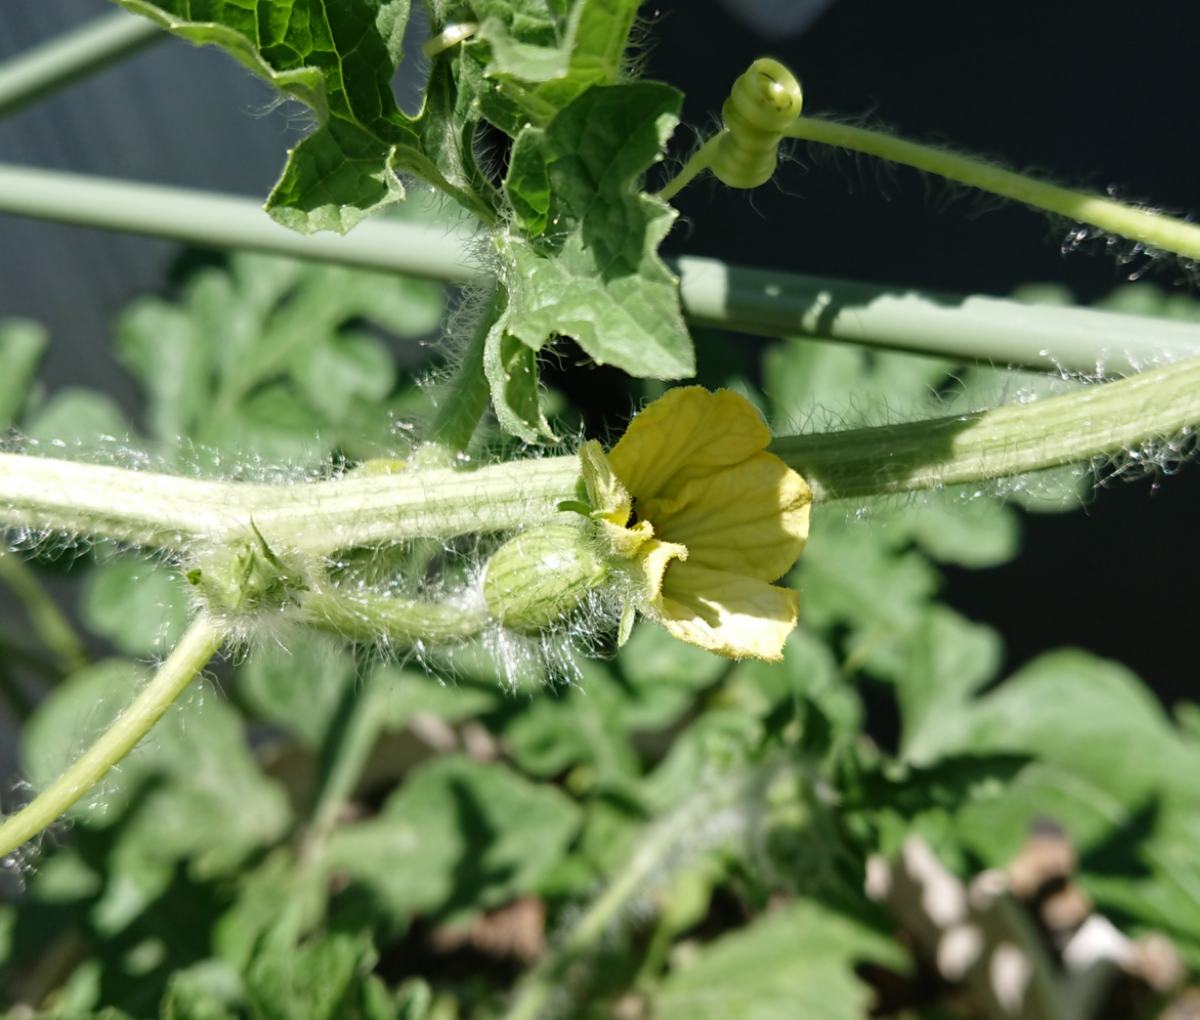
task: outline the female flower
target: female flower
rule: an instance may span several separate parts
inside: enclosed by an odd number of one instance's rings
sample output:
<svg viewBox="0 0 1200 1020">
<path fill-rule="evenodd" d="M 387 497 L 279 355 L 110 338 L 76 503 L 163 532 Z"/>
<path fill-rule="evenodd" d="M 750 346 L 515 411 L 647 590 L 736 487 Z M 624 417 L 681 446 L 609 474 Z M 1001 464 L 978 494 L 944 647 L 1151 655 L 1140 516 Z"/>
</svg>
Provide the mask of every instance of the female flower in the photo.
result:
<svg viewBox="0 0 1200 1020">
<path fill-rule="evenodd" d="M 797 619 L 798 592 L 769 583 L 788 572 L 807 540 L 811 492 L 802 478 L 765 449 L 772 436 L 752 405 L 734 392 L 688 387 L 671 390 L 636 416 L 615 448 L 606 455 L 598 442 L 590 441 L 579 451 L 593 513 L 616 561 L 632 579 L 637 607 L 678 638 L 724 656 L 778 660 Z"/>
</svg>

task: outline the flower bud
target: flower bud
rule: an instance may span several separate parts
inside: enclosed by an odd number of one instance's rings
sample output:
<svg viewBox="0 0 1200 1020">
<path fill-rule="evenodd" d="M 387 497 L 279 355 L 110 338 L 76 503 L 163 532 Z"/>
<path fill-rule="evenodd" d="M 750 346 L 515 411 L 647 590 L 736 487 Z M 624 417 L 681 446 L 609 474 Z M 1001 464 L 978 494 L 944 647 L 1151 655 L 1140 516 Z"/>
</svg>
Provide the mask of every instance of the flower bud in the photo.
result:
<svg viewBox="0 0 1200 1020">
<path fill-rule="evenodd" d="M 522 532 L 505 543 L 490 558 L 483 580 L 483 592 L 489 612 L 507 629 L 525 632 L 539 632 L 560 623 L 582 604 L 588 592 L 605 578 L 607 570 L 584 529 L 570 525 L 549 525 Z"/>
</svg>

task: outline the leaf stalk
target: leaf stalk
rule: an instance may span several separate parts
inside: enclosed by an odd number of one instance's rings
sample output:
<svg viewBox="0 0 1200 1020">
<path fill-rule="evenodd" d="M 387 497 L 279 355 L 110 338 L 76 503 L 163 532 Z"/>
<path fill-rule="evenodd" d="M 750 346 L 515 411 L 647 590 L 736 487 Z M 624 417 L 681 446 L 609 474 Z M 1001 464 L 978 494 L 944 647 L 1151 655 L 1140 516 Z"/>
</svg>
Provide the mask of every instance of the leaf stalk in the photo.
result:
<svg viewBox="0 0 1200 1020">
<path fill-rule="evenodd" d="M 170 655 L 147 685 L 140 691 L 122 714 L 79 759 L 29 804 L 0 824 L 0 857 L 7 856 L 53 823 L 124 758 L 161 717 L 220 648 L 226 637 L 225 628 L 203 613 L 193 621 Z"/>
</svg>

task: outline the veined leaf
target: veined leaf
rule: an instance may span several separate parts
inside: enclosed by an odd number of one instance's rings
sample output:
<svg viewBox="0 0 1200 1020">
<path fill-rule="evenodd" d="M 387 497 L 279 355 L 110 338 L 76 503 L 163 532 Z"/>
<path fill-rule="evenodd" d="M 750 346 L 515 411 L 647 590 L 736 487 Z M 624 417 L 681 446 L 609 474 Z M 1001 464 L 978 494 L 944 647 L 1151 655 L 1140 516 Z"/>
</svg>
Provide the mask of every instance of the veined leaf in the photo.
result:
<svg viewBox="0 0 1200 1020">
<path fill-rule="evenodd" d="M 508 305 L 488 337 L 489 380 L 502 422 L 528 442 L 538 439 L 537 425 L 507 404 L 507 381 L 496 369 L 505 362 L 500 347 L 510 335 L 535 352 L 556 335 L 571 336 L 598 364 L 613 364 L 637 376 L 671 379 L 694 374 L 694 351 L 679 310 L 677 281 L 656 253 L 676 214 L 665 203 L 637 191 L 637 179 L 660 155 L 675 122 L 682 98 L 674 88 L 654 83 L 591 87 L 559 112 L 545 129 L 527 127 L 518 138 L 505 187 L 527 238 L 510 233 L 498 235 L 494 244 L 502 262 L 501 282 L 508 292 Z"/>
<path fill-rule="evenodd" d="M 410 0 L 275 0 L 271 3 L 238 3 L 226 0 L 116 0 L 131 11 L 151 18 L 169 31 L 196 44 L 219 46 L 269 83 L 313 108 L 321 127 L 290 152 L 287 167 L 267 202 L 267 211 L 281 223 L 303 233 L 329 229 L 343 233 L 380 206 L 405 197 L 396 169 L 405 169 L 428 181 L 489 222 L 494 217 L 469 150 L 427 144 L 426 135 L 441 138 L 455 102 L 446 103 L 445 89 L 432 91 L 437 102 L 427 103 L 418 117 L 407 116 L 397 105 L 390 82 L 402 57 L 400 45 L 409 14 Z"/>
<path fill-rule="evenodd" d="M 474 5 L 481 22 L 479 31 L 467 50 L 485 64 L 483 76 L 498 83 L 502 92 L 537 124 L 545 123 L 590 86 L 615 84 L 640 0 L 579 0 L 565 18 L 555 9 L 566 5 L 545 0 L 482 0 Z M 514 87 L 517 83 L 537 83 L 536 88 Z"/>
</svg>

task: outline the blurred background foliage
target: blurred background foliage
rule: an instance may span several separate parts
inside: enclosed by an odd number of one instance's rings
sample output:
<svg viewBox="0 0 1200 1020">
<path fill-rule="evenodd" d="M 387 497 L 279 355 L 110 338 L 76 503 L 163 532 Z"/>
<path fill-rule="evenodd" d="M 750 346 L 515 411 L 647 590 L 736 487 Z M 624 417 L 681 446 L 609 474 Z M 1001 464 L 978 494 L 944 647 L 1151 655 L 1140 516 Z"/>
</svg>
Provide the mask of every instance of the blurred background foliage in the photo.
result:
<svg viewBox="0 0 1200 1020">
<path fill-rule="evenodd" d="M 946 1017 L 961 995 L 867 890 L 868 860 L 919 836 L 959 880 L 1011 865 L 1035 828 L 1052 818 L 1078 849 L 1070 881 L 1128 936 L 1164 933 L 1190 968 L 1200 967 L 1200 722 L 1163 607 L 1157 631 L 1129 620 L 1139 583 L 1114 580 L 1152 541 L 1148 513 L 1126 525 L 1125 546 L 1098 541 L 1082 513 L 1030 518 L 1020 509 L 1069 511 L 1093 500 L 1090 477 L 1074 471 L 1021 481 L 1000 496 L 953 491 L 897 505 L 825 508 L 790 582 L 802 590 L 802 620 L 782 664 L 727 663 L 681 645 L 644 623 L 621 654 L 513 677 L 477 648 L 410 661 L 297 630 L 262 636 L 200 679 L 145 743 L 5 880 L 0 911 L 0 1003 L 15 1016 L 441 1020 L 503 1016 L 532 974 L 552 974 L 557 1015 L 623 1018 L 864 1017 L 873 1002 L 888 1016 Z M 437 325 L 460 298 L 426 283 L 248 255 L 187 251 L 39 225 L 61 242 L 62 265 L 31 261 L 65 292 L 128 243 L 135 266 L 100 296 L 78 283 L 92 318 L 8 281 L 3 312 L 35 313 L 52 331 L 22 320 L 0 329 L 0 413 L 32 451 L 227 477 L 301 479 L 336 461 L 403 455 L 429 401 L 419 382 L 438 360 Z M 1013 5 L 1003 14 L 931 3 L 912 15 L 870 0 L 839 0 L 801 40 L 773 43 L 802 73 L 817 108 L 860 109 L 873 98 L 908 131 L 938 129 L 959 143 L 1085 175 L 1099 167 L 1172 203 L 1192 198 L 1179 184 L 1147 174 L 1144 142 L 1125 165 L 1105 132 L 1007 121 L 954 85 L 951 71 L 985 81 L 1037 15 L 1043 59 L 1003 100 L 1032 114 L 1042 93 L 1073 109 L 1082 73 L 1061 77 L 1062 62 L 1082 52 L 1103 65 L 1103 43 L 1078 41 L 1083 16 L 1136 49 L 1152 27 L 1131 31 L 1123 5 Z M 1099 300 L 1114 280 L 1107 263 L 1067 261 L 1012 209 L 975 220 L 956 209 L 935 218 L 910 181 L 890 208 L 891 179 L 844 200 L 859 171 L 785 168 L 784 191 L 752 199 L 694 189 L 672 243 L 691 253 L 903 284 L 1006 293 L 1031 279 L 1057 280 L 1057 289 L 1023 292 L 1028 300 Z M 103 728 L 187 620 L 189 595 L 172 564 L 62 541 L 38 546 L 33 570 L 76 616 L 83 633 L 28 629 L 13 605 L 0 632 L 0 679 L 7 718 L 23 730 L 9 773 L 43 785 Z M 1048 385 L 1043 378 L 808 341 L 767 342 L 696 330 L 701 383 L 739 389 L 779 428 L 909 419 L 989 394 L 1007 398 Z M 688 91 L 687 121 L 704 124 L 733 76 L 764 44 L 708 2 L 656 24 L 648 71 Z M 547 367 L 559 435 L 608 435 L 659 386 L 588 367 L 567 347 Z M 1048 652 L 1020 632 L 972 621 L 1023 611 L 1052 620 L 1065 600 L 1105 652 L 1115 653 L 1096 598 L 1114 603 L 1132 638 L 1126 662 L 1148 652 L 1158 697 L 1126 667 L 1077 649 Z M 596 895 L 646 856 L 654 859 L 583 953 L 563 948 Z M 185 157 L 163 180 L 264 194 L 279 155 L 263 141 L 265 177 L 249 158 L 217 180 Z M 1140 282 L 1103 299 L 1114 308 L 1200 320 L 1192 299 Z M 35 163 L 56 165 L 30 112 L 1 129 Z M 263 99 L 218 57 L 169 44 L 182 61 L 206 61 L 243 106 Z M 145 138 L 70 167 L 132 175 Z M 168 73 L 165 46 L 119 72 L 203 80 L 199 65 Z M 1 11 L 11 37 L 56 26 L 52 13 Z M 55 99 L 38 117 L 73 117 L 83 140 L 87 92 Z M 1066 533 L 1092 535 L 1084 564 L 1061 560 Z M 179 118 L 176 95 L 161 118 L 202 139 L 203 117 Z M 1011 573 L 1024 537 L 1045 574 Z M 896 81 L 932 52 L 942 61 L 904 90 Z M 100 358 L 98 318 L 111 316 L 114 360 Z M 1140 508 L 1192 495 L 1187 475 Z M 1168 168 L 1191 185 L 1195 152 Z M 1113 70 L 1080 107 L 1103 106 Z M 1170 541 L 1183 570 L 1189 560 L 1181 526 Z M 414 202 L 397 215 L 436 216 L 439 209 Z M 968 611 L 987 587 L 1011 594 Z M 1120 65 L 1160 73 L 1128 50 Z M 1136 1008 L 1158 1009 L 1149 981 Z M 1096 518 L 1122 493 L 1095 496 Z M 781 243 L 779 222 L 803 224 Z M 59 344 L 75 334 L 85 357 Z"/>
</svg>

